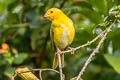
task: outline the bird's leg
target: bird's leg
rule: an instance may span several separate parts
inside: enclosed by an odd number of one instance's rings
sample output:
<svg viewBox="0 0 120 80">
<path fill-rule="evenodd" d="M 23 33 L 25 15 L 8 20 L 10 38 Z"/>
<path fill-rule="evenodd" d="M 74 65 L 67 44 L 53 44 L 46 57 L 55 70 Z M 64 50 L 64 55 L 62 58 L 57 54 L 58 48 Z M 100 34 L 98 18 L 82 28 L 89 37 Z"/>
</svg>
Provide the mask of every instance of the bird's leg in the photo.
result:
<svg viewBox="0 0 120 80">
<path fill-rule="evenodd" d="M 74 54 L 75 51 L 74 48 L 68 47 L 71 51 L 71 54 Z"/>
</svg>

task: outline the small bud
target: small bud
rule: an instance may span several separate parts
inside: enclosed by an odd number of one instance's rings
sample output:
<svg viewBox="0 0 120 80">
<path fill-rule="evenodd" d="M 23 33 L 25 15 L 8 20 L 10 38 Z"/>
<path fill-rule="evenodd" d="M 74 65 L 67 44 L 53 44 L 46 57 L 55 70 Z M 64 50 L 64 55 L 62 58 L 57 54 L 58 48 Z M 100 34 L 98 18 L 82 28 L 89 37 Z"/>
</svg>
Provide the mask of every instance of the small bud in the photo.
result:
<svg viewBox="0 0 120 80">
<path fill-rule="evenodd" d="M 2 49 L 7 50 L 9 50 L 9 45 L 5 43 L 2 43 L 1 47 L 2 45 Z"/>
</svg>

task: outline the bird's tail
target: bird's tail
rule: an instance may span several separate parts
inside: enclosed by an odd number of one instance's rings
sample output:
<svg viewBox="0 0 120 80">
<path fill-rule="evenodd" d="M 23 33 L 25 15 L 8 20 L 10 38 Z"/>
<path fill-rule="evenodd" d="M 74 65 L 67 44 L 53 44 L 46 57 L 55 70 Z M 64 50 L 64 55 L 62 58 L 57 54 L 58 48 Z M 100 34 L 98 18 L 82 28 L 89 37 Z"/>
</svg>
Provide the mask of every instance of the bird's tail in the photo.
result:
<svg viewBox="0 0 120 80">
<path fill-rule="evenodd" d="M 56 52 L 54 56 L 53 64 L 52 68 L 54 69 L 57 68 L 58 64 L 58 58 L 56 54 Z M 61 63 L 63 69 L 64 66 L 64 54 L 61 54 Z"/>
</svg>

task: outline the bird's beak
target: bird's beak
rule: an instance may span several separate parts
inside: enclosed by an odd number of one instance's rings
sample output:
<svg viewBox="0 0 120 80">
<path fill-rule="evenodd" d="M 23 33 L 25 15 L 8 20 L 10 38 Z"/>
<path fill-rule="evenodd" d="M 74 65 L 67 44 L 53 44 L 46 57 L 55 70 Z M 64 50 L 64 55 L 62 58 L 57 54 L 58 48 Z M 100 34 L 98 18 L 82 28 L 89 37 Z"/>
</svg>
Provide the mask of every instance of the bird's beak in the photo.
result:
<svg viewBox="0 0 120 80">
<path fill-rule="evenodd" d="M 46 18 L 48 16 L 47 12 L 44 16 Z"/>
</svg>

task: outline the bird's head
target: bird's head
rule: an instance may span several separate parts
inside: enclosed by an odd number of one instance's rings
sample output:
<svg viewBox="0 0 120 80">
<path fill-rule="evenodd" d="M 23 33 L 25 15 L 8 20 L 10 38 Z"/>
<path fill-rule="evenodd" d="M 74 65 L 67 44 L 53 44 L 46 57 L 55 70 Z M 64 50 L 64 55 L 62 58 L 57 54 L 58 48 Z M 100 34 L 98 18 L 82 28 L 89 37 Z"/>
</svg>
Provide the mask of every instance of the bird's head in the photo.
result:
<svg viewBox="0 0 120 80">
<path fill-rule="evenodd" d="M 63 15 L 63 13 L 60 9 L 56 8 L 52 8 L 50 9 L 45 13 L 44 17 L 50 20 L 53 20 L 59 18 L 62 13 Z"/>
</svg>

